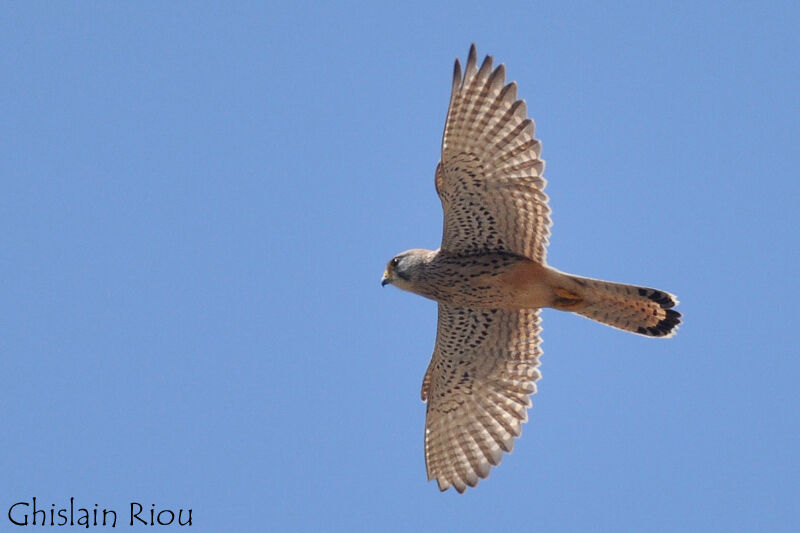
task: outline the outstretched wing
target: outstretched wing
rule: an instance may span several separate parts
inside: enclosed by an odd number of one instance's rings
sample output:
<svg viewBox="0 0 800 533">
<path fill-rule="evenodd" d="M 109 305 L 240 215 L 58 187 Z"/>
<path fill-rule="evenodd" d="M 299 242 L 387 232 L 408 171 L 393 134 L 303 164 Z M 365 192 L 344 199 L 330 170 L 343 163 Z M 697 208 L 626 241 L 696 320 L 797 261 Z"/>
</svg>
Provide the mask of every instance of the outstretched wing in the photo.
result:
<svg viewBox="0 0 800 533">
<path fill-rule="evenodd" d="M 517 88 L 515 83 L 505 84 L 505 68 L 502 64 L 493 70 L 491 57 L 487 56 L 478 70 L 475 44 L 471 47 L 463 78 L 460 63 L 456 59 L 451 97 L 443 138 L 441 163 L 437 167 L 435 183 L 444 211 L 443 251 L 460 255 L 468 255 L 490 251 L 507 251 L 544 263 L 550 223 L 548 198 L 544 192 L 546 182 L 543 177 L 544 161 L 540 159 L 541 145 L 534 137 L 534 122 L 528 118 L 525 101 L 516 99 Z"/>
<path fill-rule="evenodd" d="M 539 334 L 541 330 L 538 309 L 515 311 L 462 308 L 440 303 L 437 336 L 433 356 L 423 381 L 422 398 L 427 404 L 425 439 L 425 452 L 428 480 L 436 479 L 441 491 L 453 486 L 460 492 L 486 478 L 492 466 L 500 463 L 503 452 L 511 452 L 515 438 L 521 435 L 521 426 L 527 419 L 527 410 L 531 404 L 529 396 L 536 391 L 535 382 L 540 378 L 538 358 L 541 354 Z"/>
</svg>

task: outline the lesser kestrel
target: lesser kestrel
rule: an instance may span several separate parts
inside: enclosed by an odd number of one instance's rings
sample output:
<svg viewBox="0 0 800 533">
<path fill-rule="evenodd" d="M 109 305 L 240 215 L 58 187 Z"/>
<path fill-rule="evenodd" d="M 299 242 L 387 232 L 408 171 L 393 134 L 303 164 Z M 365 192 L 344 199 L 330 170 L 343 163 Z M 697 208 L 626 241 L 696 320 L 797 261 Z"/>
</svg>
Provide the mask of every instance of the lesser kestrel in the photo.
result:
<svg viewBox="0 0 800 533">
<path fill-rule="evenodd" d="M 401 253 L 388 262 L 382 282 L 436 300 L 440 311 L 434 352 L 423 381 L 421 396 L 426 403 L 425 454 L 428 479 L 436 479 L 441 491 L 453 486 L 460 492 L 479 483 L 513 446 L 514 438 L 519 436 L 539 377 L 540 309 L 546 307 L 576 313 L 613 327 L 649 337 L 668 337 L 674 334 L 682 316 L 672 308 L 678 303 L 675 296 L 660 290 L 569 275 L 547 265 L 545 258 L 551 224 L 539 141 L 534 138 L 534 122 L 528 118 L 525 101 L 517 99 L 516 83 L 505 84 L 505 66 L 493 67 L 489 55 L 478 68 L 475 45 L 471 47 L 463 76 L 457 59 L 442 144 L 442 155 L 435 174 L 435 184 L 444 212 L 443 238 L 438 251 L 415 249 Z"/>
</svg>

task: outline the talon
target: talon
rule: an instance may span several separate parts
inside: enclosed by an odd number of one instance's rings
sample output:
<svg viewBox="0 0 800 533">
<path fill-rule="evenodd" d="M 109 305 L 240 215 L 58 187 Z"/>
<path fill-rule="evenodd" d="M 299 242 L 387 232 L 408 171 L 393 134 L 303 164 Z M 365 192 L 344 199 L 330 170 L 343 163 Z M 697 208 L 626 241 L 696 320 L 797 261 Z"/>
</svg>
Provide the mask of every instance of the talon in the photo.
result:
<svg viewBox="0 0 800 533">
<path fill-rule="evenodd" d="M 572 310 L 578 307 L 584 300 L 577 294 L 563 288 L 558 287 L 553 291 L 556 296 L 553 307 L 560 310 Z"/>
</svg>

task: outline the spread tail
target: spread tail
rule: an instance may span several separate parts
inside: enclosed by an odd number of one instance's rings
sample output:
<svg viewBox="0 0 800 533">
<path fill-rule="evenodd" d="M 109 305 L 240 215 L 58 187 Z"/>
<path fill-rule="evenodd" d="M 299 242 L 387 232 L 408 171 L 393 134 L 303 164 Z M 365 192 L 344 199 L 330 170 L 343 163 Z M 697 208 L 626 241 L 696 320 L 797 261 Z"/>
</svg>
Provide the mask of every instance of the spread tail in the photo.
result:
<svg viewBox="0 0 800 533">
<path fill-rule="evenodd" d="M 556 295 L 555 308 L 576 313 L 591 319 L 619 329 L 651 337 L 672 337 L 681 321 L 681 314 L 671 308 L 678 304 L 677 298 L 672 294 L 655 289 L 605 281 L 564 274 L 563 285 L 553 289 Z"/>
</svg>

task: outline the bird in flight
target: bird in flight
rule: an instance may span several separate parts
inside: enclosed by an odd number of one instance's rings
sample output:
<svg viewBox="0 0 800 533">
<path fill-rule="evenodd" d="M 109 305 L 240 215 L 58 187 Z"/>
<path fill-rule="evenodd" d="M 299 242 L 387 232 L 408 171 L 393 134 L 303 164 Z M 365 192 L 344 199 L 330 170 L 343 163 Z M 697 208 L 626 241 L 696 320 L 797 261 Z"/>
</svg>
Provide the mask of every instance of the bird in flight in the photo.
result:
<svg viewBox="0 0 800 533">
<path fill-rule="evenodd" d="M 539 141 L 534 138 L 534 125 L 514 82 L 506 84 L 504 64 L 494 67 L 490 55 L 478 66 L 475 44 L 471 46 L 464 72 L 456 58 L 450 101 L 443 135 L 441 160 L 435 171 L 435 185 L 444 213 L 443 237 L 439 250 L 411 249 L 389 260 L 381 282 L 438 301 L 438 323 L 434 351 L 422 383 L 421 398 L 427 405 L 424 448 L 428 480 L 436 479 L 441 491 L 452 487 L 461 492 L 489 475 L 491 467 L 499 464 L 504 452 L 510 452 L 525 420 L 540 373 L 540 309 L 545 307 L 575 313 L 618 329 L 649 337 L 669 337 L 675 334 L 681 315 L 672 308 L 678 303 L 675 295 L 656 289 L 598 280 L 564 273 L 546 264 L 546 253 L 551 223 Z"/>
</svg>

